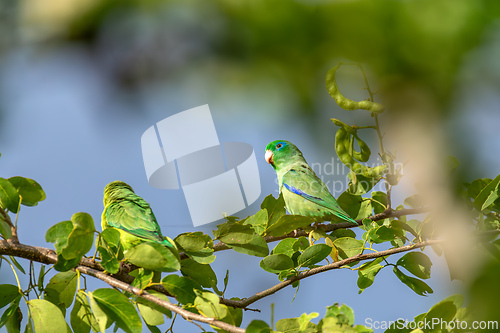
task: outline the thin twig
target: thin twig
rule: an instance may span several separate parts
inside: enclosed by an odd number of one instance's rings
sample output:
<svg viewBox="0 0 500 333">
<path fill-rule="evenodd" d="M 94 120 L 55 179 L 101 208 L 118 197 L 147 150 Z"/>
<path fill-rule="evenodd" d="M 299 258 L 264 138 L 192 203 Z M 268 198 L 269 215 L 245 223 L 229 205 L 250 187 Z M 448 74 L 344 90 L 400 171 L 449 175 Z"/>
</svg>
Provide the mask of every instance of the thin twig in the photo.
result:
<svg viewBox="0 0 500 333">
<path fill-rule="evenodd" d="M 324 272 L 329 270 L 338 269 L 348 264 L 365 260 L 388 256 L 397 253 L 409 251 L 418 248 L 444 242 L 444 240 L 429 240 L 420 243 L 387 250 L 355 256 L 330 264 L 311 269 L 295 276 L 290 279 L 277 284 L 270 288 L 256 294 L 250 297 L 238 301 L 234 300 L 224 300 L 224 304 L 234 307 L 245 307 L 267 296 L 271 295 L 295 282 L 306 278 L 316 274 Z"/>
</svg>

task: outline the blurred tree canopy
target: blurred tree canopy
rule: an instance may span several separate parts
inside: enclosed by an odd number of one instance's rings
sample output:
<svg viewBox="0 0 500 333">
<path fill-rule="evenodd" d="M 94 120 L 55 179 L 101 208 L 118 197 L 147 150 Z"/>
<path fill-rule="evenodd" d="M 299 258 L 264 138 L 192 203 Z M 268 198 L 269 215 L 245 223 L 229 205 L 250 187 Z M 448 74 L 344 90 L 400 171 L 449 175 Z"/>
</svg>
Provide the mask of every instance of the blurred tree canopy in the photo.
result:
<svg viewBox="0 0 500 333">
<path fill-rule="evenodd" d="M 167 80 L 187 66 L 210 69 L 237 82 L 243 80 L 275 79 L 288 84 L 300 101 L 300 111 L 311 113 L 315 111 L 316 82 L 339 58 L 366 64 L 379 79 L 384 90 L 395 94 L 409 87 L 430 97 L 442 113 L 448 112 L 458 72 L 468 51 L 482 43 L 486 34 L 500 15 L 500 3 L 496 1 L 445 0 L 441 1 L 426 0 L 296 1 L 275 0 L 233 1 L 222 0 L 206 2 L 195 1 L 133 0 L 107 0 L 101 1 L 25 0 L 16 4 L 9 1 L 2 1 L 3 18 L 17 11 L 19 20 L 3 20 L 2 48 L 4 53 L 11 51 L 16 44 L 30 44 L 42 50 L 47 47 L 56 47 L 64 43 L 81 42 L 86 44 L 98 63 L 107 68 L 121 86 L 130 88 L 151 80 Z M 14 31 L 19 38 L 14 38 L 4 31 Z"/>
</svg>

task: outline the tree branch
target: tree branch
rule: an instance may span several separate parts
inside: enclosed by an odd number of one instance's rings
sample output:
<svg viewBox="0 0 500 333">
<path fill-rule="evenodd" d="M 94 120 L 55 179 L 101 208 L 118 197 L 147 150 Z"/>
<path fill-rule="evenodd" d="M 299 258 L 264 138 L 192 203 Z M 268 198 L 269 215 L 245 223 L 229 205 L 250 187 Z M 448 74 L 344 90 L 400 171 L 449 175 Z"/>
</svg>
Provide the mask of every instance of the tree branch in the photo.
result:
<svg viewBox="0 0 500 333">
<path fill-rule="evenodd" d="M 295 282 L 328 270 L 338 269 L 348 264 L 365 260 L 377 258 L 411 250 L 414 249 L 444 242 L 444 240 L 429 240 L 423 242 L 392 249 L 352 257 L 330 264 L 314 268 L 299 274 L 291 279 L 281 282 L 270 288 L 256 294 L 248 298 L 245 298 L 239 301 L 224 299 L 221 303 L 238 308 L 245 307 L 267 296 L 271 295 Z"/>
<path fill-rule="evenodd" d="M 373 221 L 377 221 L 393 217 L 397 217 L 405 215 L 418 214 L 426 212 L 428 210 L 425 208 L 413 208 L 411 209 L 405 209 L 399 210 L 387 209 L 383 212 L 369 217 L 367 217 Z M 342 229 L 358 227 L 362 223 L 362 219 L 356 220 L 357 224 L 348 222 L 335 223 L 324 225 L 317 226 L 321 228 L 326 232 L 330 232 L 338 229 Z M 291 232 L 285 235 L 279 236 L 265 236 L 264 239 L 267 243 L 278 241 L 287 238 L 297 238 L 301 236 L 308 236 L 308 233 L 302 230 L 298 230 L 297 232 Z M 225 243 L 219 241 L 218 243 L 214 244 L 213 248 L 214 252 L 230 249 Z M 189 257 L 181 252 L 181 259 L 185 259 Z"/>
<path fill-rule="evenodd" d="M 146 291 L 142 291 L 141 289 L 134 287 L 127 283 L 114 278 L 113 277 L 102 272 L 85 266 L 78 266 L 74 269 L 86 274 L 92 276 L 105 282 L 111 286 L 128 292 L 145 299 L 165 308 L 182 316 L 185 320 L 192 321 L 197 321 L 221 328 L 226 331 L 234 333 L 244 333 L 245 329 L 240 328 L 221 321 L 214 318 L 206 317 L 191 312 L 181 308 L 171 303 L 156 297 L 150 294 Z"/>
<path fill-rule="evenodd" d="M 135 278 L 126 273 L 110 274 L 104 273 L 101 265 L 87 258 L 82 258 L 79 265 L 73 269 L 99 279 L 114 287 L 127 291 L 177 313 L 187 320 L 192 320 L 197 321 L 215 326 L 230 332 L 239 333 L 243 333 L 245 330 L 235 326 L 225 323 L 214 318 L 205 317 L 185 310 L 171 303 L 160 299 L 140 289 L 129 285 Z M 53 264 L 57 263 L 57 254 L 52 250 L 47 248 L 31 246 L 14 242 L 10 240 L 0 240 L 0 255 L 11 255 L 46 264 Z M 155 286 L 160 288 L 153 288 L 171 297 L 172 297 L 163 286 Z"/>
</svg>

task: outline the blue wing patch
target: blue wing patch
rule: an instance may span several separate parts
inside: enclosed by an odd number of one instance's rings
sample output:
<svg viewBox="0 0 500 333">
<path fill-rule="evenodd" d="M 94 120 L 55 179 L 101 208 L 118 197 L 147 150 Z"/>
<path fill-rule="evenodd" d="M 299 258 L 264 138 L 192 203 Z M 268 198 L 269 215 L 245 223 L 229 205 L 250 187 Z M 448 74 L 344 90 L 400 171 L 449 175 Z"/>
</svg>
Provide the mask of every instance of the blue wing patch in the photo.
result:
<svg viewBox="0 0 500 333">
<path fill-rule="evenodd" d="M 301 190 L 289 185 L 285 183 L 282 184 L 286 187 L 284 188 L 288 189 L 291 192 L 295 194 L 299 195 L 306 198 L 306 199 L 313 200 L 317 200 L 324 201 L 323 199 L 313 196 L 310 195 L 306 193 Z"/>
</svg>

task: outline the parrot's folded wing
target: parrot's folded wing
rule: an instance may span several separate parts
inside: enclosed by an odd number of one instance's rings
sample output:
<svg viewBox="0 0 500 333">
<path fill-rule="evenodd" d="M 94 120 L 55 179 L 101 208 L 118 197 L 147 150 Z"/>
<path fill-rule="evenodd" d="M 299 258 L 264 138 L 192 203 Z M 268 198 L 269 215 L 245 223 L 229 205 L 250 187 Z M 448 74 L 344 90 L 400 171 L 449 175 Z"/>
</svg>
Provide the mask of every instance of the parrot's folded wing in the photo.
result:
<svg viewBox="0 0 500 333">
<path fill-rule="evenodd" d="M 163 240 L 159 226 L 153 213 L 146 201 L 144 206 L 135 202 L 127 201 L 118 201 L 107 206 L 105 213 L 107 223 L 111 226 L 125 231 L 137 237 L 157 242 L 162 242 Z"/>
<path fill-rule="evenodd" d="M 282 182 L 285 189 L 314 203 L 327 209 L 328 213 L 350 222 L 356 223 L 338 204 L 335 199 L 331 194 L 325 184 L 316 176 L 312 170 L 303 168 L 295 168 L 289 170 L 283 177 Z"/>
</svg>

